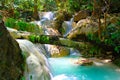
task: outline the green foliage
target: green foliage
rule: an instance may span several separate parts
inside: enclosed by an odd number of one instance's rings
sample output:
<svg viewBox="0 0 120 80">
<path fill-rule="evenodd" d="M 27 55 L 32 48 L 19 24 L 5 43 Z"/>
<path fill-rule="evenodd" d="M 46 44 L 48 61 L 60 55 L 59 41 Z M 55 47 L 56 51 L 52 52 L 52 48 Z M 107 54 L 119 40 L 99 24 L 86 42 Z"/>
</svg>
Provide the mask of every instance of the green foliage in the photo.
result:
<svg viewBox="0 0 120 80">
<path fill-rule="evenodd" d="M 101 42 L 97 35 L 96 34 L 92 34 L 90 32 L 87 36 L 88 40 L 93 41 L 97 42 L 95 43 L 100 43 Z"/>
<path fill-rule="evenodd" d="M 5 22 L 5 24 L 7 27 L 14 28 L 16 25 L 15 21 L 16 23 L 16 20 L 12 18 L 8 18 Z"/>
<path fill-rule="evenodd" d="M 119 53 L 120 53 L 120 46 L 116 46 L 115 49 L 116 52 Z"/>
<path fill-rule="evenodd" d="M 55 7 L 56 9 L 56 5 L 55 0 L 37 0 L 37 4 L 34 3 L 34 0 L 15 0 L 14 4 L 17 5 L 16 8 L 18 11 L 20 9 L 26 11 L 26 10 L 33 11 L 34 9 L 34 5 L 37 5 L 39 11 L 51 11 L 56 10 Z"/>
<path fill-rule="evenodd" d="M 72 11 L 79 11 L 80 9 L 80 4 L 81 6 L 80 0 L 68 0 L 69 10 Z"/>
<path fill-rule="evenodd" d="M 20 12 L 16 10 L 14 10 L 14 16 L 17 20 L 20 16 Z"/>
<path fill-rule="evenodd" d="M 40 39 L 42 42 L 49 43 L 50 41 L 49 37 L 47 36 L 41 36 Z"/>
<path fill-rule="evenodd" d="M 37 36 L 33 35 L 30 35 L 29 38 L 30 41 L 35 42 L 35 37 Z"/>
<path fill-rule="evenodd" d="M 20 80 L 25 80 L 25 77 L 23 75 Z"/>
<path fill-rule="evenodd" d="M 81 10 L 85 9 L 84 10 L 88 9 L 89 10 L 93 10 L 93 2 L 90 0 L 68 0 L 67 4 L 68 2 L 68 6 L 67 9 L 71 12 L 76 12 L 80 10 Z"/>
<path fill-rule="evenodd" d="M 0 21 L 1 21 L 3 17 L 1 13 L 0 14 Z"/>
<path fill-rule="evenodd" d="M 35 43 L 37 42 L 42 43 L 47 43 L 45 44 L 50 43 L 50 39 L 49 36 L 41 35 L 33 35 L 35 34 L 29 36 L 29 40 Z"/>
<path fill-rule="evenodd" d="M 0 36 L 2 36 L 2 34 L 4 33 L 0 32 Z"/>
<path fill-rule="evenodd" d="M 15 7 L 18 11 L 18 9 L 25 10 L 33 10 L 34 2 L 34 0 L 14 0 L 14 4 L 17 5 Z"/>
<path fill-rule="evenodd" d="M 88 49 L 87 53 L 90 53 L 86 55 L 92 57 L 98 57 L 102 54 L 100 53 L 104 53 L 102 52 L 103 50 L 98 46 L 100 45 L 92 45 L 94 46 L 90 46 Z"/>
<path fill-rule="evenodd" d="M 30 76 L 30 80 L 33 80 L 33 76 L 31 74 Z"/>
<path fill-rule="evenodd" d="M 46 11 L 55 11 L 57 9 L 56 5 L 55 0 L 41 0 L 42 5 L 41 3 L 42 6 L 43 4 L 43 10 Z"/>
<path fill-rule="evenodd" d="M 36 25 L 35 24 L 26 22 L 22 20 L 18 20 L 11 18 L 7 18 L 5 22 L 5 24 L 7 27 L 14 28 L 18 30 L 32 32 L 37 34 L 41 34 L 42 33 L 42 29 L 40 28 Z"/>
<path fill-rule="evenodd" d="M 115 64 L 120 67 L 120 59 L 118 58 L 113 61 L 114 63 Z"/>
<path fill-rule="evenodd" d="M 120 20 L 117 21 L 119 22 L 117 22 L 113 24 L 114 23 L 109 24 L 105 30 L 104 31 L 103 33 L 102 31 L 102 37 L 104 37 L 104 39 L 102 40 L 99 39 L 97 35 L 93 34 L 88 34 L 87 36 L 88 40 L 96 42 L 98 44 L 103 44 L 104 42 L 105 45 L 113 47 L 115 52 L 118 53 L 120 53 Z M 90 53 L 93 53 L 94 52 L 93 48 Z"/>
<path fill-rule="evenodd" d="M 107 27 L 107 28 L 104 33 L 105 39 L 104 41 L 105 43 L 106 44 L 115 48 L 114 49 L 118 54 L 120 51 L 120 27 L 119 29 L 120 25 L 120 21 L 116 22 L 118 23 L 113 24 L 109 24 Z"/>
<path fill-rule="evenodd" d="M 94 55 L 97 49 L 95 48 L 97 47 L 92 47 L 89 52 L 92 56 Z"/>
</svg>

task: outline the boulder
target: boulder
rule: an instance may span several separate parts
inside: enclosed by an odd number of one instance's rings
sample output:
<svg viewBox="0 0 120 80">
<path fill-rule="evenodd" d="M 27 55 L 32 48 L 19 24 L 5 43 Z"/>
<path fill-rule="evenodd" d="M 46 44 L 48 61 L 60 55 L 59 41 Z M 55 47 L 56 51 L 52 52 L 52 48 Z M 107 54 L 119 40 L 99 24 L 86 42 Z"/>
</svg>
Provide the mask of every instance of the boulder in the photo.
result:
<svg viewBox="0 0 120 80">
<path fill-rule="evenodd" d="M 88 17 L 90 15 L 88 10 L 82 10 L 80 11 L 74 15 L 74 22 L 78 22 L 79 20 L 84 19 Z"/>
<path fill-rule="evenodd" d="M 10 34 L 14 39 L 18 39 L 23 38 L 28 39 L 30 34 L 30 32 L 23 31 L 19 31 L 15 29 L 9 28 L 7 26 L 7 30 L 11 33 Z"/>
<path fill-rule="evenodd" d="M 51 28 L 46 28 L 45 33 L 47 35 L 49 35 L 60 36 L 60 34 L 57 29 Z"/>
<path fill-rule="evenodd" d="M 61 10 L 55 13 L 56 16 L 53 22 L 53 27 L 59 31 L 61 34 L 63 30 L 62 26 L 62 23 L 65 21 L 69 21 L 72 16 L 71 14 L 66 11 L 61 11 Z"/>
<path fill-rule="evenodd" d="M 46 49 L 49 53 L 51 57 L 62 57 L 70 55 L 68 54 L 70 53 L 68 48 L 54 45 L 51 45 L 45 44 L 45 47 Z"/>
<path fill-rule="evenodd" d="M 68 21 L 72 18 L 72 14 L 67 11 L 63 10 L 58 10 L 60 11 L 55 12 L 56 19 L 63 20 L 64 21 Z"/>
<path fill-rule="evenodd" d="M 78 35 L 82 35 L 80 34 L 84 35 L 82 34 L 86 35 L 91 34 L 89 33 L 93 34 L 97 33 L 98 29 L 98 26 L 97 22 L 95 22 L 92 20 L 88 18 L 84 19 L 83 19 L 78 22 L 76 26 L 77 27 L 74 27 L 68 35 L 68 38 L 73 39 L 71 38 L 76 38 L 77 36 Z"/>
<path fill-rule="evenodd" d="M 20 48 L 19 46 L 15 39 L 12 38 L 4 25 L 4 22 L 2 21 L 0 21 L 0 80 L 21 80 L 19 79 L 23 76 L 24 68 L 23 70 L 25 62 L 24 61 L 23 54 L 22 56 Z"/>
</svg>

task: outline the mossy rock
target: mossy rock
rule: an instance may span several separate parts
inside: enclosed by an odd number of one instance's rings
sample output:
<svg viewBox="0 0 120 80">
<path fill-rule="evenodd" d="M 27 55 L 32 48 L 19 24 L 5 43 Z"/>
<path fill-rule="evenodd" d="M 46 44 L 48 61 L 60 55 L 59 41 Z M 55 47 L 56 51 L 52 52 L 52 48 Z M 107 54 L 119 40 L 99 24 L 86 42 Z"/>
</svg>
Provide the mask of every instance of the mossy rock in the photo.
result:
<svg viewBox="0 0 120 80">
<path fill-rule="evenodd" d="M 4 22 L 0 22 L 0 35 L 1 33 L 0 38 L 0 80 L 20 80 L 20 79 L 23 75 L 24 71 L 24 67 L 25 61 L 23 56 L 21 52 L 21 50 L 17 42 L 12 38 L 4 25 Z"/>
<path fill-rule="evenodd" d="M 52 58 L 53 57 L 62 57 L 70 55 L 68 54 L 70 53 L 68 48 L 54 45 L 50 45 L 49 48 L 51 49 L 48 50 Z"/>
</svg>

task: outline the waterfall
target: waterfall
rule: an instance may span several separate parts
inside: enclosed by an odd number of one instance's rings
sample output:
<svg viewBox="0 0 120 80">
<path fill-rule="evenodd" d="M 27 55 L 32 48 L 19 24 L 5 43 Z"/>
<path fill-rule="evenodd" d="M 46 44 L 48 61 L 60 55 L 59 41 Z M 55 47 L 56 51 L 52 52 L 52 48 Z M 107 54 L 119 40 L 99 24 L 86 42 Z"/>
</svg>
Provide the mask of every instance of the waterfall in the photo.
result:
<svg viewBox="0 0 120 80">
<path fill-rule="evenodd" d="M 64 27 L 65 32 L 63 36 L 66 37 L 72 29 L 72 25 L 73 19 L 72 17 L 70 21 L 64 21 L 64 23 L 62 25 L 63 29 Z"/>
<path fill-rule="evenodd" d="M 18 42 L 20 47 L 22 51 L 22 54 L 25 56 L 26 60 L 25 75 L 25 79 L 28 80 L 51 80 L 52 77 L 50 71 L 48 67 L 49 66 L 48 63 L 47 59 L 43 54 L 45 53 L 41 52 L 37 47 L 36 48 L 34 44 L 27 40 L 19 40 L 18 38 L 17 42 Z M 42 50 L 44 49 L 43 47 Z"/>
<path fill-rule="evenodd" d="M 40 26 L 38 27 L 41 27 L 43 29 L 44 33 L 44 35 L 50 35 L 52 31 L 53 34 L 54 30 L 52 28 L 53 23 L 52 25 L 55 15 L 53 12 L 41 12 L 40 15 L 41 19 L 40 17 L 40 21 L 37 21 L 31 22 L 36 24 Z"/>
<path fill-rule="evenodd" d="M 38 49 L 40 53 L 42 53 L 47 57 L 49 57 L 49 54 L 46 50 L 45 46 L 43 44 L 37 43 L 35 44 L 34 44 Z"/>
<path fill-rule="evenodd" d="M 119 77 L 120 72 L 118 68 L 116 68 L 113 66 L 109 65 L 109 63 L 102 64 L 104 63 L 96 61 L 95 61 L 92 59 L 87 59 L 83 58 L 82 60 L 82 56 L 77 49 L 71 48 L 70 49 L 70 55 L 68 56 L 63 57 L 55 58 L 52 57 L 48 58 L 48 61 L 47 60 L 46 56 L 49 57 L 50 54 L 51 56 L 50 52 L 53 53 L 59 53 L 60 49 L 63 49 L 58 46 L 54 45 L 44 44 L 45 45 L 37 44 L 33 45 L 32 43 L 26 40 L 17 40 L 19 43 L 24 55 L 26 56 L 26 67 L 25 76 L 26 80 L 31 80 L 32 77 L 32 80 L 99 80 L 97 79 L 104 80 L 120 80 L 120 75 Z M 54 30 L 51 26 L 54 19 L 54 13 L 50 12 L 45 12 L 42 16 L 40 20 L 41 21 L 36 21 L 35 23 L 39 25 L 44 30 L 44 34 L 47 35 L 56 35 L 55 31 Z M 72 26 L 73 19 L 69 20 L 71 21 L 64 21 L 64 24 L 63 22 L 62 26 L 66 32 L 62 34 L 65 38 L 70 33 L 78 28 L 75 28 L 72 30 L 73 27 Z M 80 63 L 88 60 L 88 61 L 91 60 L 93 61 L 93 64 L 91 65 L 82 66 Z M 63 37 L 63 40 L 61 37 L 61 43 L 64 42 L 65 44 L 69 44 L 69 40 L 66 40 L 66 43 Z M 53 78 L 50 72 L 50 69 L 54 76 Z M 70 44 L 75 44 L 71 42 Z M 97 75 L 95 74 L 97 73 Z M 96 78 L 95 76 L 96 75 Z"/>
<path fill-rule="evenodd" d="M 58 31 L 54 29 L 53 28 L 53 22 L 55 18 L 55 13 L 51 12 L 43 12 L 39 14 L 41 14 L 40 18 L 41 16 L 40 21 L 34 21 L 33 23 L 37 24 L 38 25 L 43 29 L 44 33 L 44 35 L 60 35 Z M 64 21 L 64 24 L 63 22 L 62 26 L 65 31 L 63 35 L 65 37 L 70 33 L 73 27 L 72 28 L 73 19 L 72 17 L 70 21 Z"/>
<path fill-rule="evenodd" d="M 42 17 L 41 18 L 39 22 L 39 26 L 40 25 L 44 27 L 48 26 L 54 18 L 54 13 L 52 12 L 44 12 Z"/>
<path fill-rule="evenodd" d="M 54 13 L 52 12 L 46 12 L 43 16 L 42 18 L 45 18 L 49 20 L 53 20 L 54 18 Z"/>
<path fill-rule="evenodd" d="M 82 56 L 78 50 L 74 48 L 70 48 L 70 55 L 73 56 Z"/>
</svg>

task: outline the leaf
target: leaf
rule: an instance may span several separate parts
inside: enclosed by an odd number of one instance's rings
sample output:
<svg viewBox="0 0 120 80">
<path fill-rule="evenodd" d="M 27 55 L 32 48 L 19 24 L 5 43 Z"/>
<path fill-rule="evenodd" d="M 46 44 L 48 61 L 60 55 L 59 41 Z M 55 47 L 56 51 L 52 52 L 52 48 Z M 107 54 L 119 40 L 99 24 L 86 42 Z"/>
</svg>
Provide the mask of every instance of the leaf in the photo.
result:
<svg viewBox="0 0 120 80">
<path fill-rule="evenodd" d="M 114 50 L 118 53 L 120 52 L 120 46 L 116 46 Z"/>
</svg>

